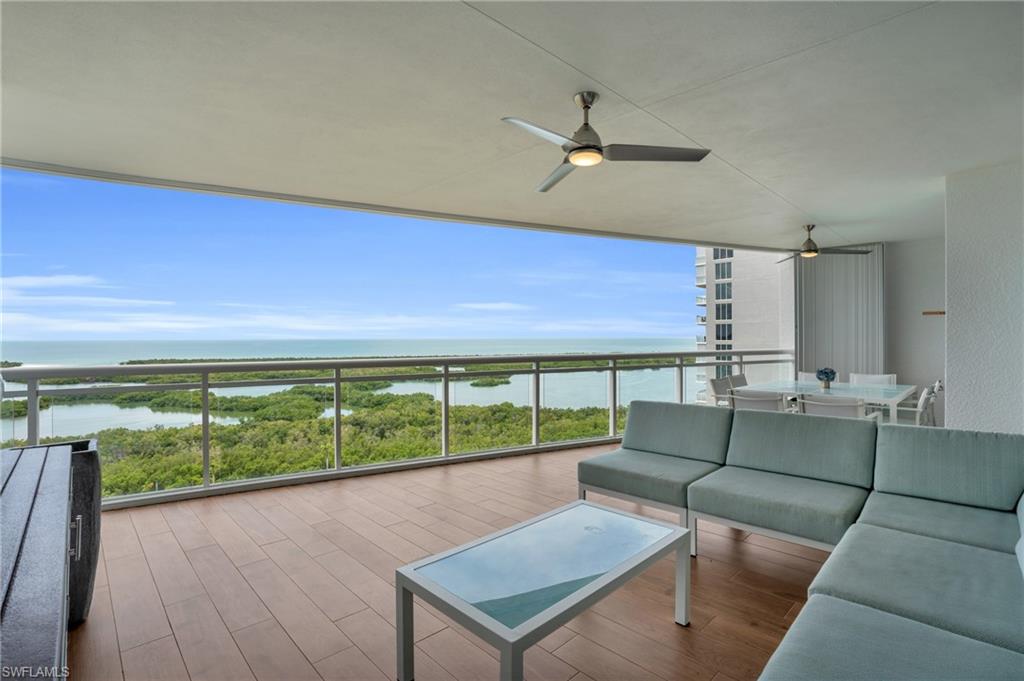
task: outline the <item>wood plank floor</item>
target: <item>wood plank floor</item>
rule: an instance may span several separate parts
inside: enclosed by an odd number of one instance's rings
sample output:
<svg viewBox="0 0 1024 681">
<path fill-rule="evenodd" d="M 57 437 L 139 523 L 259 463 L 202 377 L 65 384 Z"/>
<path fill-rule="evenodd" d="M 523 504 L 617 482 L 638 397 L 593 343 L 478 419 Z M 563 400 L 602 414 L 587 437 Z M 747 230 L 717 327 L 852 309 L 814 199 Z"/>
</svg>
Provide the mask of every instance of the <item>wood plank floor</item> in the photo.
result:
<svg viewBox="0 0 1024 681">
<path fill-rule="evenodd" d="M 70 668 L 74 681 L 139 681 L 150 679 L 218 681 L 339 680 L 370 681 L 396 678 L 393 572 L 400 565 L 510 525 L 576 499 L 576 461 L 611 448 L 606 446 L 468 463 L 281 488 L 104 513 L 102 551 L 90 618 L 70 636 Z M 700 554 L 693 562 L 692 623 L 687 629 L 673 624 L 673 558 L 666 558 L 531 649 L 526 656 L 526 677 L 532 681 L 602 681 L 645 680 L 744 681 L 756 677 L 805 601 L 807 586 L 827 555 L 823 552 L 702 522 Z M 423 681 L 469 681 L 497 679 L 496 652 L 431 608 L 416 606 L 417 678 Z M 597 496 L 593 500 L 671 520 L 670 515 Z"/>
</svg>

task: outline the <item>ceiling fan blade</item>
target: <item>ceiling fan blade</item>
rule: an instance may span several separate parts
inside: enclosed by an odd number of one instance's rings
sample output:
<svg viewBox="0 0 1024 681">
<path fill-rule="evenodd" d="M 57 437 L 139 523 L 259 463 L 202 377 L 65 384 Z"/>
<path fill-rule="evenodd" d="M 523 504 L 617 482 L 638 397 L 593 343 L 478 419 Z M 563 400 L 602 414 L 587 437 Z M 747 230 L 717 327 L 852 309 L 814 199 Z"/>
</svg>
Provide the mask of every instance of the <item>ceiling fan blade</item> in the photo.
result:
<svg viewBox="0 0 1024 681">
<path fill-rule="evenodd" d="M 818 252 L 822 254 L 841 255 L 865 255 L 874 252 L 870 250 L 854 249 L 828 248 L 820 248 Z"/>
<path fill-rule="evenodd" d="M 520 118 L 512 117 L 505 117 L 501 119 L 545 140 L 560 146 L 568 145 L 576 147 L 576 143 L 570 138 Z"/>
<path fill-rule="evenodd" d="M 776 262 L 778 263 L 775 264 L 780 264 L 786 262 L 795 258 L 797 254 L 795 253 L 794 253 L 783 259 Z"/>
<path fill-rule="evenodd" d="M 657 161 L 680 162 L 694 162 L 702 160 L 711 151 L 707 149 L 697 149 L 657 146 L 618 144 L 611 144 L 603 147 L 604 159 L 611 161 Z"/>
<path fill-rule="evenodd" d="M 567 162 L 564 162 L 554 170 L 536 189 L 537 192 L 546 192 L 552 188 L 571 172 L 575 169 L 575 166 Z"/>
</svg>

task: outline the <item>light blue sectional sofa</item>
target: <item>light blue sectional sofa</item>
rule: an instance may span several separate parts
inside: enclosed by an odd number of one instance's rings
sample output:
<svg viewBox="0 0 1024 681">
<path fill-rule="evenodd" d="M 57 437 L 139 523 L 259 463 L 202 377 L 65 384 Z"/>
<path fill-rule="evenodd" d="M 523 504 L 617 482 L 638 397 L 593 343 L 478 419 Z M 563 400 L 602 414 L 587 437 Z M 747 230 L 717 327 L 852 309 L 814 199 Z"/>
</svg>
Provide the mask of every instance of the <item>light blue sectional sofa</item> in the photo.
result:
<svg viewBox="0 0 1024 681">
<path fill-rule="evenodd" d="M 762 673 L 759 681 L 1024 680 L 1024 436 L 876 424 L 872 421 L 750 411 L 730 412 L 721 408 L 633 402 L 622 449 L 580 463 L 580 481 L 594 480 L 592 488 L 644 502 L 646 492 L 657 490 L 659 504 L 670 497 L 693 530 L 697 517 L 833 550 L 809 588 L 808 601 Z M 627 460 L 641 444 L 682 461 L 688 474 L 673 474 L 671 460 L 647 471 L 673 480 L 641 481 L 644 468 Z M 696 478 L 692 460 L 714 465 Z M 706 434 L 692 431 L 700 424 L 715 424 Z M 694 458 L 692 443 L 709 458 Z M 618 477 L 615 470 L 629 470 L 629 476 Z M 723 446 L 721 428 L 729 423 Z"/>
</svg>

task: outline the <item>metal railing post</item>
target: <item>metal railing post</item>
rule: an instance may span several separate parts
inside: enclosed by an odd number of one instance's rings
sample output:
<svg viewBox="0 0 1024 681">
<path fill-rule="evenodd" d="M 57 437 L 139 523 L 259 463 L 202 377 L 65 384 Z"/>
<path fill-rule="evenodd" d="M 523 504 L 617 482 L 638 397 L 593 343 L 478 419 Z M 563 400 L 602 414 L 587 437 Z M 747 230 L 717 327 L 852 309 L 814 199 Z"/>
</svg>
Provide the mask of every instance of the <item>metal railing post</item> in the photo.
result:
<svg viewBox="0 0 1024 681">
<path fill-rule="evenodd" d="M 341 368 L 335 368 L 334 373 L 334 426 L 333 439 L 334 461 L 334 468 L 337 469 L 341 467 L 342 459 L 342 440 L 341 407 L 342 399 Z"/>
<path fill-rule="evenodd" d="M 450 449 L 449 406 L 450 408 L 449 389 L 449 365 L 445 364 L 442 368 L 441 421 L 441 452 L 443 456 L 448 456 Z"/>
<path fill-rule="evenodd" d="M 743 357 L 744 357 L 742 353 L 738 353 L 738 364 L 739 374 L 744 374 L 744 364 Z"/>
<path fill-rule="evenodd" d="M 531 425 L 531 443 L 535 446 L 540 444 L 540 424 L 541 392 L 541 385 L 540 362 L 533 362 L 533 372 L 531 376 L 531 414 L 532 418 Z"/>
<path fill-rule="evenodd" d="M 684 358 L 681 356 L 676 359 L 675 387 L 677 400 L 680 404 L 685 403 L 685 371 Z"/>
<path fill-rule="evenodd" d="M 26 382 L 27 402 L 26 409 L 26 423 L 27 427 L 26 438 L 28 445 L 35 445 L 39 444 L 39 425 L 40 417 L 39 410 L 38 379 L 28 379 Z"/>
<path fill-rule="evenodd" d="M 209 373 L 205 372 L 201 374 L 201 408 L 202 430 L 202 464 L 203 486 L 207 487 L 211 484 L 210 467 L 210 411 L 209 388 Z"/>
<path fill-rule="evenodd" d="M 609 360 L 608 385 L 609 413 L 609 436 L 614 437 L 617 433 L 618 394 L 616 359 Z"/>
</svg>

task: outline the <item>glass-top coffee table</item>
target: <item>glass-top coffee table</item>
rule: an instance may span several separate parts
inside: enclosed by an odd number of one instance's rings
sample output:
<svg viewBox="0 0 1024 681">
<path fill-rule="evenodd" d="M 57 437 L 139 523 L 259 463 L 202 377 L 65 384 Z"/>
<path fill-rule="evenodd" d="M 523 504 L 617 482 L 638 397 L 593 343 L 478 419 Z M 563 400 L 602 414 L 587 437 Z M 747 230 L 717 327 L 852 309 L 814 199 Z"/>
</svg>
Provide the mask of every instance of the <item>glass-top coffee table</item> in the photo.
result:
<svg viewBox="0 0 1024 681">
<path fill-rule="evenodd" d="M 396 571 L 398 681 L 414 680 L 413 594 L 419 597 L 500 650 L 501 681 L 523 679 L 523 651 L 672 551 L 676 551 L 675 621 L 683 626 L 689 624 L 689 530 L 581 500 L 465 545 L 404 566 Z"/>
</svg>

